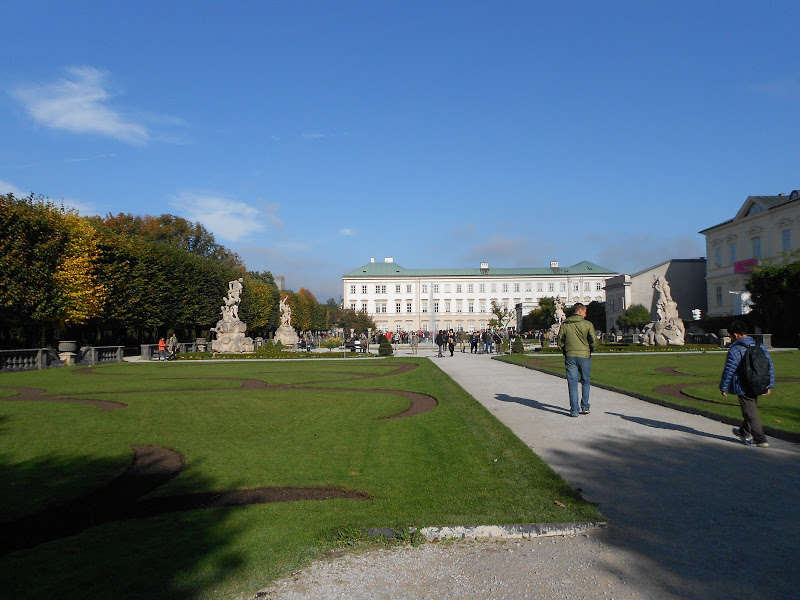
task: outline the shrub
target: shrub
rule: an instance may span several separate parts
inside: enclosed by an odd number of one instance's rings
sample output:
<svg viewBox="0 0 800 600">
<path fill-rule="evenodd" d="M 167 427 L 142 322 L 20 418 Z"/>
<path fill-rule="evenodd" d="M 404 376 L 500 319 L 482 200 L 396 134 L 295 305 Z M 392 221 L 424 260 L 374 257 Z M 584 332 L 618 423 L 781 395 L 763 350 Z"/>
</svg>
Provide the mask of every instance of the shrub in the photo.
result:
<svg viewBox="0 0 800 600">
<path fill-rule="evenodd" d="M 381 336 L 381 339 L 378 352 L 379 356 L 389 356 L 393 355 L 393 349 L 391 343 L 383 336 Z"/>
<path fill-rule="evenodd" d="M 519 354 L 524 353 L 524 346 L 521 337 L 517 336 L 514 341 L 512 348 L 512 353 Z"/>
</svg>

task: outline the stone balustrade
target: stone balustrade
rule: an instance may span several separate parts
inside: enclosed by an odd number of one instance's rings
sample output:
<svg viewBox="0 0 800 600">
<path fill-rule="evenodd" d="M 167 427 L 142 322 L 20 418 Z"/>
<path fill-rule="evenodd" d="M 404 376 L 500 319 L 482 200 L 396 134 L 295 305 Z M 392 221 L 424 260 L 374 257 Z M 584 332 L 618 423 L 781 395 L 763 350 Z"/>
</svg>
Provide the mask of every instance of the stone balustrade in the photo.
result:
<svg viewBox="0 0 800 600">
<path fill-rule="evenodd" d="M 36 348 L 32 349 L 24 349 L 0 350 L 0 372 L 10 372 L 42 369 L 62 366 L 62 363 L 57 353 L 51 348 Z"/>
</svg>

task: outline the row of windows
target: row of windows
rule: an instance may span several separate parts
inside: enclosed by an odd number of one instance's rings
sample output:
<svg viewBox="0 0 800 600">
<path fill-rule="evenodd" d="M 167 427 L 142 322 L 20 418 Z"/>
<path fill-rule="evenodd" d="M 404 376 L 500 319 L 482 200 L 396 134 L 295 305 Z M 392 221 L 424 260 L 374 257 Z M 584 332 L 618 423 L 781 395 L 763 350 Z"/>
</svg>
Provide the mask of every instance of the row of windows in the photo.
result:
<svg viewBox="0 0 800 600">
<path fill-rule="evenodd" d="M 465 302 L 461 301 L 442 301 L 444 302 L 433 301 L 430 305 L 428 301 L 423 301 L 420 303 L 421 313 L 428 313 L 430 309 L 435 313 L 443 312 L 448 313 L 454 312 L 459 313 L 465 312 L 470 313 L 475 313 L 476 302 L 470 301 Z M 388 302 L 377 301 L 375 304 L 375 314 L 387 313 L 389 304 Z M 486 313 L 492 304 L 482 300 L 477 303 L 479 313 Z M 395 302 L 395 313 L 403 313 L 403 302 Z M 412 313 L 412 302 L 405 302 L 405 313 Z M 368 312 L 368 302 L 362 301 L 360 310 L 364 312 Z M 504 300 L 499 303 L 510 311 L 512 309 L 508 300 Z M 358 302 L 350 302 L 349 306 L 351 310 L 358 310 Z M 582 299 L 573 296 L 573 302 L 577 302 Z M 590 298 L 586 297 L 582 301 L 591 302 Z"/>
<path fill-rule="evenodd" d="M 463 312 L 464 304 L 461 300 L 454 302 L 443 302 L 444 312 L 449 313 L 454 306 L 455 312 L 459 313 Z M 387 313 L 388 302 L 375 302 L 376 309 L 374 313 Z M 467 312 L 471 313 L 475 312 L 475 303 L 471 301 L 466 302 Z M 479 312 L 484 313 L 486 312 L 487 305 L 486 301 L 479 301 Z M 429 304 L 426 300 L 421 303 L 421 311 L 426 314 L 429 309 Z M 402 313 L 402 302 L 395 302 L 395 313 Z M 433 312 L 440 313 L 440 303 L 434 300 L 433 305 Z M 407 314 L 412 312 L 412 302 L 407 302 L 405 306 Z M 362 302 L 361 307 L 361 311 L 368 312 L 368 305 L 366 302 Z M 357 310 L 357 303 L 351 301 L 350 306 L 350 310 Z"/>
<path fill-rule="evenodd" d="M 780 232 L 781 240 L 781 252 L 787 252 L 792 249 L 792 238 L 790 229 L 785 229 Z M 762 242 L 761 237 L 755 237 L 751 239 L 751 257 L 756 259 L 763 258 Z M 735 242 L 728 244 L 728 264 L 733 265 L 737 260 L 737 246 Z M 716 267 L 722 267 L 722 252 L 723 250 L 721 246 L 714 247 L 714 262 Z"/>
<path fill-rule="evenodd" d="M 432 293 L 440 293 L 440 286 L 446 294 L 451 292 L 451 284 L 430 284 Z M 510 292 L 509 286 L 513 286 L 513 292 L 521 292 L 521 283 L 502 283 L 502 292 Z M 374 285 L 374 293 L 379 294 L 387 294 L 387 285 L 383 284 Z M 556 282 L 547 282 L 548 292 L 556 292 Z M 487 284 L 483 283 L 477 285 L 479 293 L 487 293 Z M 466 293 L 475 293 L 475 284 L 466 284 Z M 567 292 L 567 282 L 558 282 L 560 292 Z M 544 282 L 537 282 L 535 291 L 544 292 Z M 498 283 L 491 283 L 489 292 L 498 293 Z M 463 293 L 464 284 L 455 284 L 455 293 Z M 429 290 L 429 284 L 421 284 L 421 294 L 427 294 Z M 600 291 L 603 287 L 603 282 L 594 282 L 595 291 Z M 580 291 L 580 285 L 577 281 L 572 284 L 572 291 L 576 292 Z M 350 284 L 350 294 L 357 294 L 357 284 Z M 533 283 L 529 282 L 525 284 L 525 292 L 532 292 Z M 584 291 L 591 291 L 592 282 L 584 282 Z M 362 294 L 368 293 L 368 285 L 362 284 L 361 289 Z M 395 284 L 395 293 L 401 293 L 402 284 Z M 412 284 L 405 284 L 406 293 L 412 293 Z"/>
<path fill-rule="evenodd" d="M 481 330 L 489 328 L 488 323 L 471 323 L 467 324 L 466 329 L 462 323 L 454 327 L 450 322 L 446 322 L 441 326 L 446 330 L 453 329 L 456 331 L 466 331 L 469 333 L 478 332 Z M 404 330 L 402 324 L 397 324 L 395 327 L 395 333 L 409 332 L 416 331 L 411 324 L 407 324 Z M 378 329 L 384 332 L 388 332 L 388 324 L 383 323 L 376 324 Z M 424 322 L 421 326 L 423 331 L 428 331 L 428 324 Z"/>
</svg>

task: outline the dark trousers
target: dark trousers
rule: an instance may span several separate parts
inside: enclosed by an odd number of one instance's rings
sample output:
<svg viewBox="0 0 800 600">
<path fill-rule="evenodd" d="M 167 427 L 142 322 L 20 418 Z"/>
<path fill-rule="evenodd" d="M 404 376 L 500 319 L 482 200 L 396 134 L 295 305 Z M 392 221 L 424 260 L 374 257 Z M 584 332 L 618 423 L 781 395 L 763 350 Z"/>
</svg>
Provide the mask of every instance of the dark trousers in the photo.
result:
<svg viewBox="0 0 800 600">
<path fill-rule="evenodd" d="M 738 396 L 743 418 L 743 422 L 741 427 L 741 431 L 751 434 L 755 443 L 761 443 L 766 442 L 766 437 L 764 434 L 758 411 L 757 398 L 751 398 L 741 395 Z"/>
</svg>

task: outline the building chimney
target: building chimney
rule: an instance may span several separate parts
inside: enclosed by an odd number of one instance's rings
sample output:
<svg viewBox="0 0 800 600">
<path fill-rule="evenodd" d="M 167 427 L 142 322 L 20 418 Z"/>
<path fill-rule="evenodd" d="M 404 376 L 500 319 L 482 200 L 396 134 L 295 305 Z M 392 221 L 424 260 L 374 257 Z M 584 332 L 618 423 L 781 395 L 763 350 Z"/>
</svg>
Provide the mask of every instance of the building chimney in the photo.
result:
<svg viewBox="0 0 800 600">
<path fill-rule="evenodd" d="M 393 257 L 385 257 L 384 261 L 386 262 L 384 263 L 393 263 L 394 261 Z"/>
<path fill-rule="evenodd" d="M 375 258 L 373 257 L 370 258 L 370 263 L 374 263 L 375 262 Z"/>
<path fill-rule="evenodd" d="M 482 274 L 484 274 L 488 273 L 489 269 L 489 263 L 487 262 L 481 262 L 480 265 L 480 269 Z"/>
</svg>

